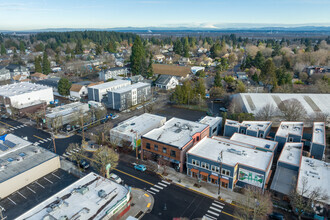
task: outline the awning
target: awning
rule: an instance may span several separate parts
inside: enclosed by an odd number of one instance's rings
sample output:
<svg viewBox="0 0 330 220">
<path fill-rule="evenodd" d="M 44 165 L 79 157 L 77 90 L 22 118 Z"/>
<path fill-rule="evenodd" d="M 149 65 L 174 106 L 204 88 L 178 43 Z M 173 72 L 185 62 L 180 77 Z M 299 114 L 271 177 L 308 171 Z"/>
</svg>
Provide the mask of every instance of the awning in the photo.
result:
<svg viewBox="0 0 330 220">
<path fill-rule="evenodd" d="M 205 172 L 200 172 L 200 174 L 204 176 L 208 176 L 209 174 Z"/>
<path fill-rule="evenodd" d="M 229 180 L 227 179 L 221 178 L 221 182 L 229 184 Z"/>
<path fill-rule="evenodd" d="M 192 171 L 190 172 L 198 173 L 198 170 L 193 168 L 189 170 Z"/>
<path fill-rule="evenodd" d="M 210 175 L 210 178 L 217 180 L 218 180 L 218 176 L 212 175 Z"/>
</svg>

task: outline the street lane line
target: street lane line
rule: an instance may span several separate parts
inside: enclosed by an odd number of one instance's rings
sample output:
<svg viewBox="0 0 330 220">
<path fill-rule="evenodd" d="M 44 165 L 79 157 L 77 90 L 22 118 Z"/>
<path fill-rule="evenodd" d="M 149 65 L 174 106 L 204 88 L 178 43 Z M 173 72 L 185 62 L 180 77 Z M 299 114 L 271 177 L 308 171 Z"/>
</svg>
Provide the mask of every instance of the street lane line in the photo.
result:
<svg viewBox="0 0 330 220">
<path fill-rule="evenodd" d="M 209 208 L 211 209 L 220 213 L 221 213 L 222 210 L 214 207 L 212 206 Z"/>
<path fill-rule="evenodd" d="M 34 135 L 33 136 L 41 140 L 45 140 L 44 139 L 38 136 Z"/>
<path fill-rule="evenodd" d="M 157 194 L 155 192 L 148 190 L 146 191 L 152 194 Z"/>
<path fill-rule="evenodd" d="M 36 194 L 36 192 L 29 187 L 27 185 L 27 188 L 31 191 Z"/>
<path fill-rule="evenodd" d="M 146 183 L 152 186 L 154 186 L 154 184 L 145 180 L 142 179 L 134 176 L 130 174 L 123 171 L 119 170 L 115 168 L 112 170 L 115 170 L 131 177 Z M 91 158 L 86 157 L 89 159 Z"/>
<path fill-rule="evenodd" d="M 219 207 L 217 208 L 223 209 L 223 206 L 216 204 L 217 203 L 212 203 L 211 207 L 212 206 Z"/>
<path fill-rule="evenodd" d="M 166 181 L 162 180 L 161 182 L 166 183 L 164 184 L 170 185 L 170 183 Z"/>
<path fill-rule="evenodd" d="M 156 187 L 162 190 L 164 188 L 157 185 L 154 185 L 154 187 Z"/>
<path fill-rule="evenodd" d="M 220 214 L 218 213 L 216 213 L 212 211 L 208 210 L 207 213 L 209 213 L 218 217 Z"/>
<path fill-rule="evenodd" d="M 207 214 L 206 214 L 203 216 L 209 219 L 216 220 L 217 218 L 210 216 Z"/>
<path fill-rule="evenodd" d="M 150 189 L 156 192 L 161 192 L 159 190 L 152 187 Z"/>
<path fill-rule="evenodd" d="M 214 200 L 214 202 L 219 204 L 223 206 L 226 204 L 220 202 L 216 200 Z"/>
<path fill-rule="evenodd" d="M 159 183 L 156 183 L 164 187 L 168 187 L 167 186 L 166 184 L 162 184 L 160 181 Z"/>
<path fill-rule="evenodd" d="M 0 123 L 4 124 L 12 128 L 15 127 L 4 122 L 0 121 Z"/>
<path fill-rule="evenodd" d="M 8 198 L 13 204 L 17 205 L 12 199 L 11 200 L 9 196 Z"/>
</svg>

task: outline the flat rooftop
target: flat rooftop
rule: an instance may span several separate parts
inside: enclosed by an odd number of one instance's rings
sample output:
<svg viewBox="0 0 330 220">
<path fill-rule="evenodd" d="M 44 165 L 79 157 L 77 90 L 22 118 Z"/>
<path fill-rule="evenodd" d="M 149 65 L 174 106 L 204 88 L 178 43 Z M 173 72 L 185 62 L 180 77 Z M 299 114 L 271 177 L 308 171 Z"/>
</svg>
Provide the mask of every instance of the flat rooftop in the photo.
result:
<svg viewBox="0 0 330 220">
<path fill-rule="evenodd" d="M 302 136 L 303 134 L 303 122 L 281 122 L 281 123 L 276 133 L 276 136 L 287 137 L 289 133 L 290 134 L 298 135 Z"/>
<path fill-rule="evenodd" d="M 0 182 L 5 182 L 5 181 L 14 177 L 19 174 L 23 173 L 28 170 L 53 158 L 58 156 L 58 155 L 50 151 L 38 146 L 30 145 L 25 147 L 19 148 L 11 152 L 0 157 Z"/>
<path fill-rule="evenodd" d="M 194 146 L 187 153 L 198 156 L 217 162 L 218 161 L 218 157 L 221 151 L 223 151 L 223 163 L 234 167 L 237 163 L 252 167 L 261 170 L 266 171 L 271 162 L 273 157 L 273 153 L 269 152 L 261 151 L 241 146 L 240 143 L 235 143 L 233 140 L 229 145 L 228 139 L 222 138 L 216 137 L 218 138 L 207 138 L 209 137 L 203 139 Z"/>
<path fill-rule="evenodd" d="M 192 136 L 197 133 L 201 132 L 210 126 L 203 124 L 199 123 L 177 118 L 173 118 L 168 121 L 161 127 L 153 130 L 142 136 L 145 137 L 145 138 L 160 142 L 176 147 L 180 149 L 185 146 L 188 142 L 192 140 Z"/>
<path fill-rule="evenodd" d="M 38 84 L 31 83 L 27 82 L 20 82 L 22 83 L 7 84 L 9 85 L 0 86 L 0 96 L 9 97 L 10 97 L 23 94 L 34 93 L 32 92 L 48 89 L 50 89 L 50 87 Z"/>
<path fill-rule="evenodd" d="M 290 99 L 294 99 L 298 100 L 308 113 L 306 114 L 314 114 L 320 112 L 330 114 L 330 94 L 310 94 L 288 93 L 240 93 L 239 95 L 248 113 L 256 113 L 262 108 L 266 105 L 269 104 L 276 108 L 279 106 L 282 101 L 285 101 Z"/>
<path fill-rule="evenodd" d="M 115 80 L 113 81 L 107 82 L 100 84 L 92 86 L 91 86 L 88 88 L 98 89 L 100 90 L 110 88 L 118 85 L 130 83 L 132 82 L 128 80 Z"/>
<path fill-rule="evenodd" d="M 79 112 L 84 109 L 89 110 L 89 107 L 87 103 L 75 102 L 74 103 L 66 104 L 67 105 L 58 106 L 54 108 L 51 108 L 50 111 L 46 115 L 47 118 L 54 118 L 60 116 L 68 115 L 75 112 L 77 113 L 81 113 Z M 87 111 L 83 111 L 84 114 Z"/>
<path fill-rule="evenodd" d="M 46 175 L 29 184 L 8 196 L 0 200 L 0 206 L 7 210 L 3 212 L 4 218 L 7 217 L 6 219 L 14 219 L 31 209 L 41 202 L 42 202 L 68 186 L 77 180 L 78 178 L 72 175 L 61 169 L 58 169 L 53 172 Z"/>
<path fill-rule="evenodd" d="M 220 117 L 216 117 L 206 116 L 204 117 L 200 120 L 199 121 L 200 123 L 208 125 L 211 127 L 216 124 L 222 121 L 222 118 Z"/>
<path fill-rule="evenodd" d="M 325 133 L 325 123 L 323 122 L 314 122 L 313 126 L 313 130 L 312 141 L 314 143 L 316 143 L 320 144 L 325 145 L 325 138 L 326 140 Z"/>
<path fill-rule="evenodd" d="M 16 150 L 27 146 L 32 145 L 32 143 L 17 136 L 12 134 L 8 134 L 1 137 L 5 137 L 4 140 L 0 140 L 0 158 Z"/>
<path fill-rule="evenodd" d="M 146 83 L 138 82 L 139 83 L 132 84 L 128 86 L 117 89 L 112 91 L 112 92 L 117 93 L 124 93 L 130 91 L 134 89 L 143 88 L 141 87 L 151 86 L 150 83 Z"/>
<path fill-rule="evenodd" d="M 298 143 L 286 142 L 281 153 L 279 158 L 278 161 L 296 166 L 296 167 L 300 167 L 301 158 L 303 149 L 303 143 Z"/>
<path fill-rule="evenodd" d="M 147 113 L 145 113 L 139 116 L 135 116 L 119 124 L 118 125 L 118 126 L 111 129 L 113 131 L 118 132 L 129 135 L 137 133 L 138 134 L 144 134 L 149 131 L 153 128 L 161 125 L 166 122 L 166 117 L 164 117 Z"/>
<path fill-rule="evenodd" d="M 271 124 L 271 122 L 269 121 L 244 121 L 241 123 L 237 121 L 227 119 L 226 121 L 226 125 L 235 126 L 242 126 L 247 127 L 247 129 L 256 131 L 261 130 L 266 130 Z"/>
<path fill-rule="evenodd" d="M 239 133 L 234 133 L 230 139 L 231 140 L 241 143 L 249 144 L 256 147 L 266 149 L 264 150 L 274 151 L 277 145 L 277 143 L 278 142 L 265 139 L 252 136 Z"/>
<path fill-rule="evenodd" d="M 117 203 L 124 199 L 129 192 L 129 189 L 115 182 L 100 176 L 94 173 L 89 173 L 89 174 L 78 180 L 69 186 L 49 198 L 17 218 L 18 219 L 42 219 L 46 216 L 52 217 L 59 220 L 63 216 L 67 216 L 68 219 L 74 219 L 79 216 L 79 219 L 101 219 L 105 216 L 107 211 L 117 206 Z M 99 197 L 100 190 L 103 190 L 105 198 Z"/>
<path fill-rule="evenodd" d="M 307 195 L 316 188 L 319 187 L 328 198 L 326 201 L 322 201 L 329 205 L 330 203 L 330 164 L 323 161 L 306 157 L 303 156 L 300 168 L 297 188 L 300 193 L 305 183 L 305 187 L 304 187 L 307 191 L 308 192 L 304 194 Z"/>
</svg>

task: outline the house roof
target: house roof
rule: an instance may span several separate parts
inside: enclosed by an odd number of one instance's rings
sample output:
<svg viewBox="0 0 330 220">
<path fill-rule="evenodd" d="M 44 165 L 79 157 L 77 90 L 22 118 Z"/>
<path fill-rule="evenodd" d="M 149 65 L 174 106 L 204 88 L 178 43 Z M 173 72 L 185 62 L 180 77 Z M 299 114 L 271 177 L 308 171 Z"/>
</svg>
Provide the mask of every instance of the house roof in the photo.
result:
<svg viewBox="0 0 330 220">
<path fill-rule="evenodd" d="M 38 72 L 35 73 L 30 75 L 32 76 L 30 77 L 35 77 L 44 78 L 48 77 L 46 75 Z"/>
<path fill-rule="evenodd" d="M 72 84 L 71 89 L 70 87 L 70 91 L 78 92 L 85 86 L 77 84 Z"/>
<path fill-rule="evenodd" d="M 159 64 L 152 64 L 153 69 L 155 74 L 165 75 L 169 75 L 182 77 L 186 77 L 189 75 L 190 71 L 190 67 L 173 65 Z"/>
<path fill-rule="evenodd" d="M 94 82 L 89 84 L 87 87 L 95 86 L 96 85 L 103 84 L 104 82 L 105 81 L 100 81 L 98 82 Z"/>
<path fill-rule="evenodd" d="M 157 84 L 166 85 L 170 82 L 171 78 L 175 76 L 167 75 L 160 75 L 156 81 L 155 83 Z"/>
</svg>

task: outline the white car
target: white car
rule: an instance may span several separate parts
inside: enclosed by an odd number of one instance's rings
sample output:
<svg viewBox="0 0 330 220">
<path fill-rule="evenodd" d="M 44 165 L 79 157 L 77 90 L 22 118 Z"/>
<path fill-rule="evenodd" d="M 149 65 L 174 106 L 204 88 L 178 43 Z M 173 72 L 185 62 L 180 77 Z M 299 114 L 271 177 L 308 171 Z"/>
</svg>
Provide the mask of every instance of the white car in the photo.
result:
<svg viewBox="0 0 330 220">
<path fill-rule="evenodd" d="M 122 179 L 117 175 L 113 173 L 110 174 L 110 179 L 116 182 L 116 183 L 120 183 L 118 184 L 122 183 Z"/>
</svg>

